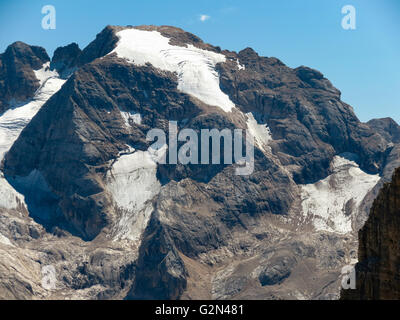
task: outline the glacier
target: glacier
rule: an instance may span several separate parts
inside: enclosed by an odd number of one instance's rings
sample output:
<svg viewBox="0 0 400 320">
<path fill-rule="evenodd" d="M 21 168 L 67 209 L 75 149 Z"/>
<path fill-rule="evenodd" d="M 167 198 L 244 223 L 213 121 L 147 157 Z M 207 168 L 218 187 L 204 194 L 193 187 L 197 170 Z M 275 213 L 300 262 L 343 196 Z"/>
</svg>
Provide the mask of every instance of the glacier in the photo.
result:
<svg viewBox="0 0 400 320">
<path fill-rule="evenodd" d="M 108 54 L 116 53 L 118 57 L 126 60 L 139 66 L 144 66 L 147 62 L 159 69 L 176 73 L 178 77 L 178 90 L 193 96 L 205 103 L 210 105 L 219 107 L 226 112 L 230 112 L 235 106 L 228 96 L 221 91 L 219 84 L 219 77 L 218 73 L 215 69 L 216 64 L 221 63 L 226 61 L 226 57 L 222 54 L 198 48 L 190 44 L 185 47 L 170 45 L 169 43 L 170 39 L 161 35 L 158 31 L 147 31 L 135 29 L 126 29 L 116 33 L 119 40 L 114 50 Z"/>
</svg>

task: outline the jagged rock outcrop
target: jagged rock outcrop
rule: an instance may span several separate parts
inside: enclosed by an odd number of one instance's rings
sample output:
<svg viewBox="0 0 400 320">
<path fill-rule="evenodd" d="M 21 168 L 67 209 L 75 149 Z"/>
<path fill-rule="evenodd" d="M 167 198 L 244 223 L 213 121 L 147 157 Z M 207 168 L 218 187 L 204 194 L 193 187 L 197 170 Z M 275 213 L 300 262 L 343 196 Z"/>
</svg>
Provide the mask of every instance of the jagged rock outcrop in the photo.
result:
<svg viewBox="0 0 400 320">
<path fill-rule="evenodd" d="M 157 299 L 161 300 L 170 299 L 175 300 L 180 298 L 187 287 L 187 271 L 178 251 L 171 238 L 167 229 L 153 216 L 150 220 L 147 228 L 143 236 L 142 244 L 139 252 L 138 267 L 134 283 L 130 291 L 127 296 L 128 299 Z"/>
<path fill-rule="evenodd" d="M 372 300 L 396 300 L 400 299 L 400 278 L 399 274 L 400 262 L 400 169 L 396 169 L 391 182 L 384 184 L 373 204 L 371 210 L 368 220 L 359 232 L 359 243 L 358 262 L 355 267 L 356 275 L 356 289 L 342 290 L 341 299 Z"/>
</svg>

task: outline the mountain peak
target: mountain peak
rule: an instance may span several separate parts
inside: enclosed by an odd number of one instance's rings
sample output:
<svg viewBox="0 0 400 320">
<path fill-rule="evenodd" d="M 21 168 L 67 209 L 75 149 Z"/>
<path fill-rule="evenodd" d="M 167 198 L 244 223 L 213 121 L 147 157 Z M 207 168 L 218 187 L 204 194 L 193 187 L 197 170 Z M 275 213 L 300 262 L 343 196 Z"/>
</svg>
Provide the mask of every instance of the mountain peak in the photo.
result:
<svg viewBox="0 0 400 320">
<path fill-rule="evenodd" d="M 28 100 L 28 99 L 32 98 L 39 85 L 39 81 L 36 77 L 34 71 L 42 68 L 44 64 L 50 61 L 50 59 L 44 48 L 37 46 L 32 46 L 20 41 L 17 41 L 7 47 L 4 53 L 0 54 L 0 82 L 4 83 L 0 87 L 0 114 L 10 107 L 10 105 Z"/>
</svg>

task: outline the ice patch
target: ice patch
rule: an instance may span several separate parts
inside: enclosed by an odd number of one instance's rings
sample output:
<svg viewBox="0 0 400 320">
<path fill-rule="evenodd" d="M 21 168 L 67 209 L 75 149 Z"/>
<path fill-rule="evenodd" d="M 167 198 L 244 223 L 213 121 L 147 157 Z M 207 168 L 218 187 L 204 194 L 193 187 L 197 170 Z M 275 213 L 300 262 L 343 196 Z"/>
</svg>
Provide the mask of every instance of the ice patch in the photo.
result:
<svg viewBox="0 0 400 320">
<path fill-rule="evenodd" d="M 118 57 L 123 58 L 136 65 L 142 66 L 148 63 L 159 69 L 176 73 L 178 77 L 178 90 L 191 95 L 209 105 L 218 106 L 228 113 L 235 106 L 226 94 L 221 91 L 219 84 L 219 76 L 215 68 L 217 63 L 225 62 L 225 55 L 197 48 L 190 44 L 186 47 L 174 46 L 169 44 L 169 38 L 163 36 L 157 31 L 147 31 L 135 29 L 125 29 L 116 33 L 119 38 L 116 48 L 110 53 L 116 53 Z"/>
<path fill-rule="evenodd" d="M 129 154 L 122 155 L 112 166 L 106 177 L 106 187 L 113 197 L 116 205 L 121 213 L 121 217 L 118 222 L 114 231 L 116 239 L 128 239 L 134 241 L 139 240 L 148 223 L 153 207 L 149 201 L 160 192 L 161 185 L 156 176 L 157 170 L 156 158 L 165 150 L 156 151 L 151 150 L 149 151 L 139 151 Z"/>
<path fill-rule="evenodd" d="M 121 115 L 124 120 L 125 124 L 127 128 L 130 128 L 133 123 L 136 124 L 141 124 L 141 122 L 142 118 L 140 113 L 134 113 L 122 111 L 120 111 Z"/>
<path fill-rule="evenodd" d="M 331 163 L 333 173 L 325 179 L 321 180 L 314 184 L 302 185 L 301 190 L 302 206 L 304 218 L 311 220 L 316 230 L 334 232 L 342 234 L 352 232 L 352 219 L 357 216 L 360 205 L 366 195 L 377 183 L 380 179 L 379 175 L 370 175 L 362 171 L 355 162 L 340 156 L 335 156 Z"/>
<path fill-rule="evenodd" d="M 269 141 L 273 140 L 272 139 L 270 130 L 266 124 L 258 124 L 252 113 L 251 112 L 246 114 L 247 118 L 247 127 L 249 131 L 249 133 L 253 136 L 255 141 L 257 145 L 261 150 L 265 152 L 270 151 L 270 147 L 268 145 Z"/>
<path fill-rule="evenodd" d="M 4 155 L 11 147 L 23 129 L 30 121 L 49 98 L 61 88 L 65 81 L 66 80 L 59 79 L 57 72 L 48 70 L 49 63 L 45 63 L 41 69 L 34 71 L 36 76 L 40 82 L 40 86 L 32 100 L 26 104 L 8 110 L 0 116 L 0 162 Z"/>
</svg>

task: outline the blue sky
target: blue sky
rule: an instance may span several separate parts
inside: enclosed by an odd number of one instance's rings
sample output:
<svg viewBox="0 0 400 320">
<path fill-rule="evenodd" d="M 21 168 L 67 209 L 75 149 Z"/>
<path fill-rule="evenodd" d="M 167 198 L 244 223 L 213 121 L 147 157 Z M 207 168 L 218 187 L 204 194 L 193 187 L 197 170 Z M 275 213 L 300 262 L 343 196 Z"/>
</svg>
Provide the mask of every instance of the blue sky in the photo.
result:
<svg viewBox="0 0 400 320">
<path fill-rule="evenodd" d="M 225 49 L 238 51 L 246 47 L 253 47 L 260 55 L 277 57 L 290 67 L 304 65 L 320 70 L 342 93 L 342 99 L 353 106 L 360 120 L 365 121 L 374 118 L 390 116 L 400 123 L 400 0 L 250 0 L 246 1 L 226 0 L 213 1 L 205 0 L 198 1 L 168 0 L 159 1 L 149 0 L 114 0 L 110 1 L 96 0 L 79 1 L 75 0 L 0 0 L 0 53 L 13 42 L 18 40 L 45 47 L 51 57 L 56 47 L 76 41 L 82 49 L 108 24 L 117 25 L 139 25 L 143 24 L 172 25 L 182 28 L 197 35 L 205 41 Z M 343 6 L 349 4 L 355 6 L 357 21 L 356 30 L 344 30 L 341 26 L 342 15 L 341 10 Z M 43 30 L 41 26 L 42 15 L 41 10 L 44 5 L 53 5 L 56 9 L 56 30 Z"/>
</svg>

